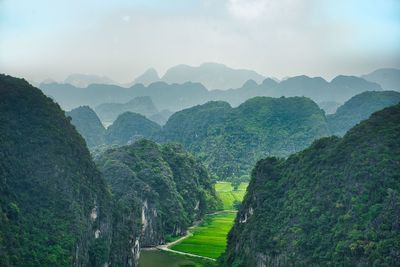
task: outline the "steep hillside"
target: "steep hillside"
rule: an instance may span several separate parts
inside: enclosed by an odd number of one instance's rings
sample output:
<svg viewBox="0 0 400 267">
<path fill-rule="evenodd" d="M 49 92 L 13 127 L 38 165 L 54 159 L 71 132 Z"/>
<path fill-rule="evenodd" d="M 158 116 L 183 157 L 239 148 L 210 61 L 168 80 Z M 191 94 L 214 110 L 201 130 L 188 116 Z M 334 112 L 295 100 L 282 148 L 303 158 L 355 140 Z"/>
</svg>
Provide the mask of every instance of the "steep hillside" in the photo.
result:
<svg viewBox="0 0 400 267">
<path fill-rule="evenodd" d="M 378 112 L 352 129 L 342 138 L 334 137 L 324 138 L 315 142 L 307 149 L 286 159 L 268 158 L 258 162 L 252 173 L 252 178 L 244 201 L 236 219 L 235 224 L 229 235 L 228 248 L 222 263 L 227 266 L 397 266 L 400 255 L 400 145 L 399 139 L 400 124 L 400 104 Z"/>
<path fill-rule="evenodd" d="M 163 128 L 158 138 L 162 141 L 174 141 L 182 143 L 185 147 L 203 159 L 211 170 L 221 178 L 226 179 L 233 176 L 246 175 L 258 159 L 270 155 L 285 156 L 305 148 L 316 139 L 329 134 L 324 114 L 314 102 L 309 99 L 300 97 L 282 98 L 257 97 L 247 101 L 236 108 L 231 108 L 227 102 L 212 102 L 184 110 L 173 114 Z"/>
<path fill-rule="evenodd" d="M 327 117 L 330 129 L 332 133 L 339 136 L 343 135 L 352 127 L 361 121 L 368 118 L 372 113 L 379 110 L 389 106 L 394 105 L 400 102 L 400 93 L 394 91 L 390 91 L 376 92 L 373 91 L 369 92 L 365 92 L 357 95 L 353 97 L 349 100 L 343 105 L 338 108 L 335 114 L 329 115 Z"/>
<path fill-rule="evenodd" d="M 86 141 L 88 147 L 91 148 L 99 145 L 104 144 L 105 140 L 104 141 L 105 132 L 106 130 L 97 116 L 97 115 L 89 106 L 83 106 L 78 108 L 74 109 L 69 112 L 66 112 L 66 115 L 72 118 L 71 122 Z"/>
<path fill-rule="evenodd" d="M 84 141 L 58 106 L 40 91 L 21 79 L 0 75 L 0 266 L 100 266 L 108 262 L 111 235 L 110 196 L 104 181 L 92 161 Z"/>
<path fill-rule="evenodd" d="M 109 124 L 113 123 L 116 118 L 120 115 L 125 112 L 131 112 L 138 113 L 147 117 L 149 117 L 158 113 L 158 111 L 151 98 L 147 96 L 143 96 L 141 97 L 136 97 L 129 101 L 125 103 L 105 103 L 101 104 L 95 108 L 95 110 L 99 117 L 101 121 Z"/>
<path fill-rule="evenodd" d="M 156 123 L 139 114 L 131 112 L 127 112 L 120 115 L 115 121 L 112 125 L 107 128 L 105 140 L 109 144 L 125 145 L 133 142 L 138 139 L 143 138 L 149 137 L 160 131 L 161 127 Z"/>
<path fill-rule="evenodd" d="M 108 150 L 97 158 L 96 162 L 110 184 L 113 193 L 120 209 L 118 216 L 116 216 L 117 228 L 122 229 L 121 236 L 118 240 L 122 240 L 121 246 L 125 247 L 130 241 L 130 236 L 140 234 L 140 247 L 153 246 L 163 243 L 172 236 L 178 236 L 184 234 L 186 230 L 195 220 L 200 218 L 207 212 L 214 210 L 222 204 L 217 199 L 209 176 L 205 168 L 192 156 L 183 150 L 181 146 L 171 144 L 162 146 L 147 140 L 140 140 L 131 145 Z M 130 222 L 131 227 L 124 227 L 124 222 Z"/>
</svg>

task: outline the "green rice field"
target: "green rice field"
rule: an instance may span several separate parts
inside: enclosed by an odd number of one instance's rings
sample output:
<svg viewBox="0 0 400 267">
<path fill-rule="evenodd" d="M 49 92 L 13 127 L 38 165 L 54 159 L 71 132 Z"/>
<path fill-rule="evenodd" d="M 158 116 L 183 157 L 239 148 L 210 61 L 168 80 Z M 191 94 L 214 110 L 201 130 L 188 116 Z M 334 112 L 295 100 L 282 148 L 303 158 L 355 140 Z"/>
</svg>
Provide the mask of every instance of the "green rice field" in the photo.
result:
<svg viewBox="0 0 400 267">
<path fill-rule="evenodd" d="M 183 241 L 172 247 L 170 249 L 189 253 L 207 257 L 215 259 L 219 257 L 226 247 L 227 235 L 229 231 L 233 225 L 236 214 L 236 212 L 227 211 L 216 214 L 207 216 L 202 224 L 201 224 L 193 230 L 193 235 L 183 240 Z"/>
<path fill-rule="evenodd" d="M 245 194 L 248 183 L 241 183 L 237 190 L 233 192 L 233 188 L 230 182 L 217 182 L 215 185 L 215 189 L 219 198 L 222 200 L 223 204 L 224 210 L 234 210 L 233 203 L 234 205 L 235 200 L 240 202 L 242 201 Z"/>
<path fill-rule="evenodd" d="M 232 185 L 228 182 L 216 182 L 215 187 L 218 197 L 222 200 L 224 207 L 224 211 L 211 215 L 207 215 L 203 222 L 197 227 L 192 230 L 193 235 L 185 239 L 181 242 L 171 247 L 170 249 L 216 259 L 225 251 L 227 240 L 227 236 L 230 230 L 233 225 L 236 214 L 234 210 L 233 204 L 235 200 L 241 202 L 245 194 L 248 183 L 242 183 L 238 188 L 238 190 L 234 191 Z"/>
</svg>

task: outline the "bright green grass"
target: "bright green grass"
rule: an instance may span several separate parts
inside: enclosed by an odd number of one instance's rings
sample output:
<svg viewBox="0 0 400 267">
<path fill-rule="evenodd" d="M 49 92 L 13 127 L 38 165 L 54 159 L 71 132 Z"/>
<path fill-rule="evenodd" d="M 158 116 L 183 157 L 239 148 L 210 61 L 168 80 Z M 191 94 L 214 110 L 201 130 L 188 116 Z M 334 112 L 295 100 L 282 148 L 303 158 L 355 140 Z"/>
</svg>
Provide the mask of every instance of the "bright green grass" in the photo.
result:
<svg viewBox="0 0 400 267">
<path fill-rule="evenodd" d="M 233 225 L 236 214 L 235 212 L 223 212 L 216 214 L 207 216 L 202 224 L 197 227 L 193 230 L 193 235 L 185 239 L 181 242 L 171 248 L 171 249 L 216 259 L 225 251 L 227 240 L 227 235 Z"/>
<path fill-rule="evenodd" d="M 215 185 L 215 189 L 219 198 L 222 200 L 224 210 L 234 210 L 234 209 L 233 205 L 235 200 L 240 202 L 242 201 L 245 194 L 248 183 L 241 183 L 237 190 L 233 192 L 233 188 L 230 182 L 217 182 Z"/>
<path fill-rule="evenodd" d="M 140 252 L 139 267 L 179 267 L 186 266 L 195 267 L 212 266 L 217 265 L 209 260 L 201 259 L 173 253 L 159 250 L 143 250 Z"/>
<path fill-rule="evenodd" d="M 225 251 L 227 240 L 227 236 L 230 230 L 233 225 L 236 213 L 231 211 L 234 210 L 233 204 L 235 200 L 242 202 L 248 183 L 241 183 L 237 190 L 235 192 L 230 182 L 217 182 L 215 185 L 215 189 L 219 198 L 222 200 L 225 212 L 220 213 L 207 216 L 202 224 L 192 230 L 193 235 L 185 239 L 181 242 L 171 247 L 170 249 L 216 259 Z"/>
</svg>

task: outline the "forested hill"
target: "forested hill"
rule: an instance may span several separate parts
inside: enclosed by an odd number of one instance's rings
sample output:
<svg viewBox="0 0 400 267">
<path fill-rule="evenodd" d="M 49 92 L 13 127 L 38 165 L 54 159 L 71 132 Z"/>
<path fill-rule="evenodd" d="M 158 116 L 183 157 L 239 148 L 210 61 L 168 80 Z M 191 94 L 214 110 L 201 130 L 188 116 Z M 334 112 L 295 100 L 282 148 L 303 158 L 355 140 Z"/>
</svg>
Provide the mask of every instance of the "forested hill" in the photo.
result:
<svg viewBox="0 0 400 267">
<path fill-rule="evenodd" d="M 86 141 L 88 147 L 91 148 L 100 145 L 104 144 L 105 140 L 105 134 L 106 130 L 102 124 L 96 113 L 88 106 L 84 106 L 71 110 L 70 112 L 66 112 L 66 115 L 72 118 L 72 123 L 76 128 L 78 132 L 82 135 Z"/>
<path fill-rule="evenodd" d="M 341 136 L 345 134 L 347 130 L 348 130 L 361 121 L 367 119 L 372 113 L 382 109 L 389 106 L 394 105 L 400 102 L 400 92 L 392 91 L 367 91 L 369 92 L 364 92 L 353 97 L 349 100 L 343 105 L 338 108 L 335 114 L 329 115 L 328 114 L 327 118 L 332 135 L 333 134 Z"/>
<path fill-rule="evenodd" d="M 235 224 L 229 235 L 228 247 L 223 261 L 226 266 L 398 266 L 400 254 L 400 104 L 375 113 L 368 119 L 353 128 L 342 138 L 334 137 L 324 138 L 315 142 L 307 149 L 291 156 L 287 159 L 268 158 L 258 162 L 252 173 L 252 178 L 243 204 L 236 219 Z"/>
<path fill-rule="evenodd" d="M 121 252 L 131 241 L 131 236 L 139 237 L 140 247 L 153 246 L 163 243 L 173 236 L 183 235 L 193 222 L 201 218 L 208 212 L 214 211 L 222 205 L 216 197 L 210 176 L 204 166 L 195 158 L 183 150 L 182 146 L 170 144 L 162 146 L 148 140 L 140 140 L 130 145 L 108 150 L 96 157 L 96 163 L 109 183 L 116 202 L 119 208 L 115 214 L 116 228 L 121 229 L 117 239 L 120 240 Z"/>
<path fill-rule="evenodd" d="M 109 205 L 110 195 L 100 174 L 92 161 L 83 139 L 76 131 L 57 104 L 23 80 L 0 74 L 0 266 L 101 266 L 107 262 L 109 244 L 111 236 L 111 222 Z"/>
<path fill-rule="evenodd" d="M 234 176 L 246 175 L 258 160 L 270 155 L 279 156 L 287 156 L 308 146 L 316 139 L 329 134 L 324 112 L 310 99 L 302 97 L 281 98 L 257 97 L 245 102 L 236 108 L 231 108 L 227 102 L 209 102 L 203 105 L 193 107 L 173 114 L 163 128 L 158 138 L 162 141 L 174 141 L 182 143 L 185 147 L 200 157 L 216 175 L 224 179 Z"/>
</svg>

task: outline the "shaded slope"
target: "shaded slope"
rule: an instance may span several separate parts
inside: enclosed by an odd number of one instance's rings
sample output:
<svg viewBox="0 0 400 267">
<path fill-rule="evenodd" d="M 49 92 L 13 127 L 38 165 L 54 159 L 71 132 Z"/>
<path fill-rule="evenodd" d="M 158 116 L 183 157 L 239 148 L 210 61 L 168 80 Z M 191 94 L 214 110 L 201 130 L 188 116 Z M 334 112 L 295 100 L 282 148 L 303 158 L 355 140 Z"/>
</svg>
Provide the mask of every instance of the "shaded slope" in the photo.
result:
<svg viewBox="0 0 400 267">
<path fill-rule="evenodd" d="M 389 106 L 394 105 L 400 102 L 400 93 L 394 91 L 390 91 L 376 92 L 373 91 L 369 92 L 365 92 L 357 95 L 353 97 L 349 100 L 343 105 L 338 108 L 335 114 L 329 115 L 327 117 L 330 129 L 332 134 L 339 135 L 343 135 L 352 127 L 361 121 L 368 118 L 372 113 L 379 110 Z"/>
<path fill-rule="evenodd" d="M 97 115 L 89 106 L 83 106 L 75 109 L 65 113 L 72 118 L 71 122 L 86 141 L 89 148 L 95 147 L 104 143 L 104 137 L 106 129 L 105 129 Z"/>
</svg>

